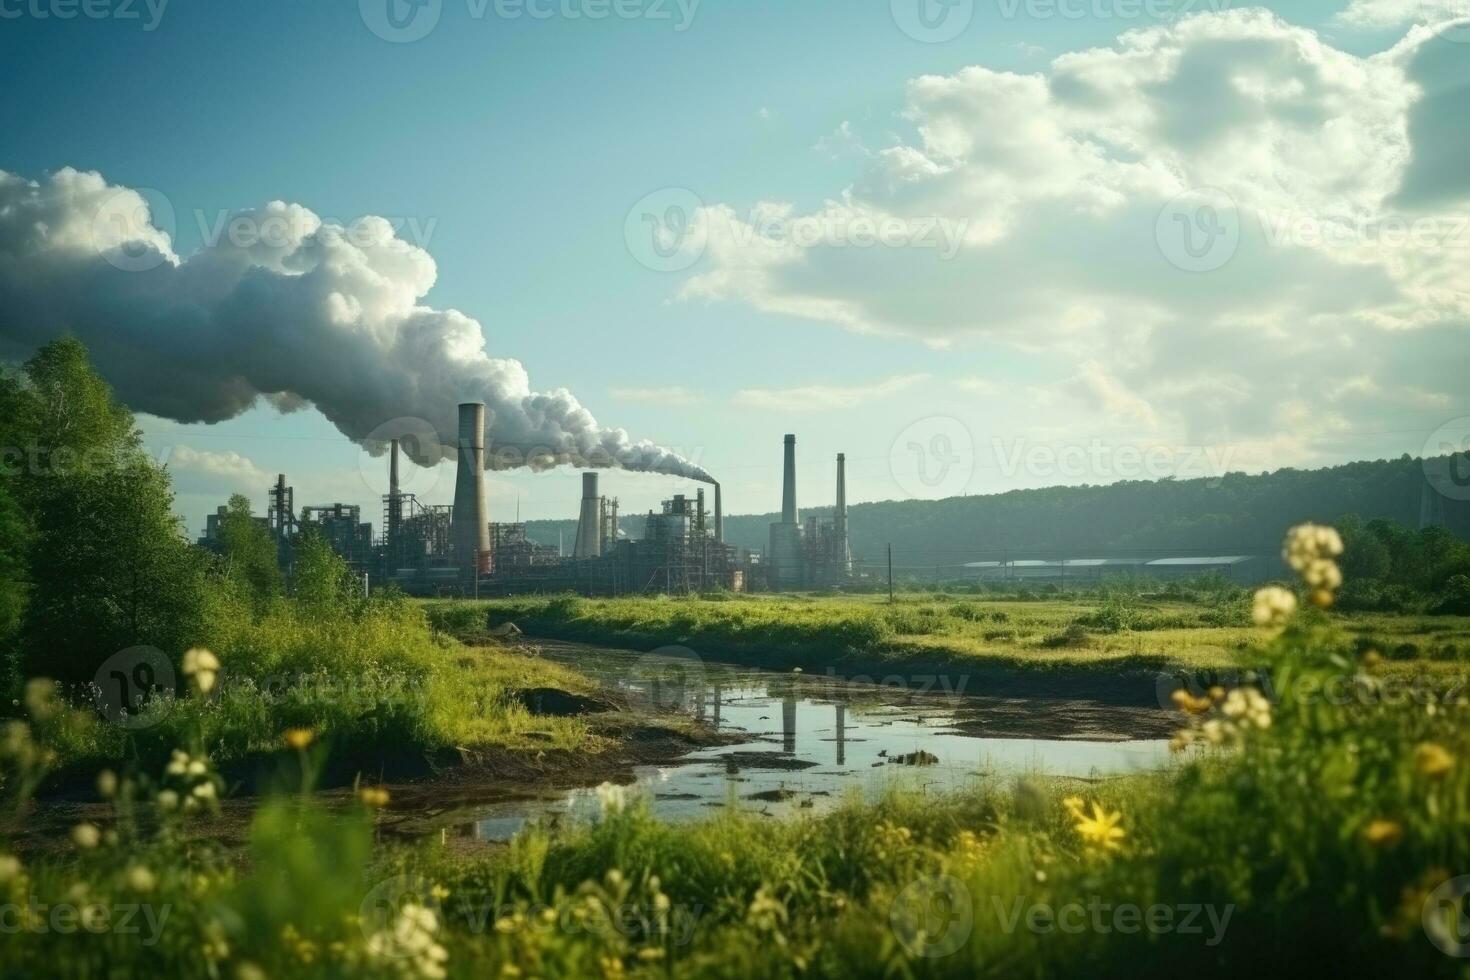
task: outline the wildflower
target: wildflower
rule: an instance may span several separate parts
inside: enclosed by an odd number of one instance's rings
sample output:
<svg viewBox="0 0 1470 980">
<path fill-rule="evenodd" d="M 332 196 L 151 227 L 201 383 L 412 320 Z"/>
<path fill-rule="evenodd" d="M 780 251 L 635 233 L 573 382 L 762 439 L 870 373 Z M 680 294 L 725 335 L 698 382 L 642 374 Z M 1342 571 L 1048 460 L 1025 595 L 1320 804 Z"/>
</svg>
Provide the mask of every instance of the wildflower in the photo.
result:
<svg viewBox="0 0 1470 980">
<path fill-rule="evenodd" d="M 20 860 L 12 855 L 0 854 L 0 886 L 19 876 L 23 869 Z"/>
<path fill-rule="evenodd" d="M 36 678 L 27 682 L 24 693 L 24 701 L 27 711 L 35 721 L 44 722 L 58 713 L 61 705 L 55 682 L 46 678 Z"/>
<path fill-rule="evenodd" d="M 1236 688 L 1227 695 L 1222 705 L 1222 713 L 1228 718 L 1249 723 L 1260 729 L 1269 728 L 1272 721 L 1271 704 L 1256 688 Z"/>
<path fill-rule="evenodd" d="M 216 799 L 216 789 L 214 783 L 206 781 L 194 787 L 192 792 L 192 796 L 204 801 L 212 801 Z"/>
<path fill-rule="evenodd" d="M 157 803 L 160 808 L 167 812 L 171 812 L 177 809 L 179 805 L 179 796 L 177 792 L 173 790 L 162 790 L 157 797 Z"/>
<path fill-rule="evenodd" d="M 1414 764 L 1418 774 L 1430 779 L 1441 779 L 1453 769 L 1456 761 L 1454 756 L 1443 747 L 1435 743 L 1427 742 L 1417 746 L 1414 755 Z"/>
<path fill-rule="evenodd" d="M 1197 697 L 1192 695 L 1186 690 L 1181 688 L 1173 692 L 1170 699 L 1177 709 L 1187 714 L 1202 714 L 1211 707 L 1213 701 L 1208 697 Z"/>
<path fill-rule="evenodd" d="M 1279 586 L 1267 586 L 1257 591 L 1254 597 L 1252 614 L 1253 620 L 1258 626 L 1268 628 L 1281 628 L 1296 611 L 1298 603 L 1295 594 Z"/>
<path fill-rule="evenodd" d="M 664 955 L 664 950 L 654 947 L 646 947 L 638 951 L 638 960 L 645 962 L 656 962 L 662 959 Z"/>
<path fill-rule="evenodd" d="M 240 964 L 235 971 L 235 980 L 268 980 L 267 975 L 261 968 L 254 964 L 247 961 Z"/>
<path fill-rule="evenodd" d="M 170 762 L 166 767 L 165 771 L 167 775 L 181 776 L 186 774 L 190 761 L 188 754 L 181 750 L 175 749 L 172 753 Z"/>
<path fill-rule="evenodd" d="M 1305 524 L 1292 529 L 1288 534 L 1283 554 L 1284 559 L 1300 576 L 1309 589 L 1311 602 L 1320 608 L 1328 608 L 1333 604 L 1336 590 L 1342 586 L 1343 577 L 1335 559 L 1343 553 L 1343 544 L 1337 531 L 1331 527 Z"/>
<path fill-rule="evenodd" d="M 207 766 L 204 761 L 195 759 L 189 762 L 186 770 L 188 775 L 193 776 L 202 776 L 208 773 Z"/>
<path fill-rule="evenodd" d="M 189 677 L 198 691 L 206 696 L 214 687 L 220 667 L 217 657 L 209 650 L 202 648 L 192 648 L 184 654 L 182 665 L 184 674 Z"/>
<path fill-rule="evenodd" d="M 1125 836 L 1125 830 L 1120 826 L 1122 818 L 1121 812 L 1109 813 L 1099 802 L 1093 801 L 1091 815 L 1078 812 L 1073 816 L 1076 820 L 1076 831 L 1088 845 L 1111 850 L 1119 849 Z"/>
<path fill-rule="evenodd" d="M 390 795 L 388 791 L 380 787 L 363 787 L 358 792 L 359 801 L 368 809 L 381 809 L 386 807 L 390 801 Z"/>
<path fill-rule="evenodd" d="M 1080 819 L 1084 803 L 1080 797 L 1074 795 L 1063 799 L 1062 804 L 1074 818 Z"/>
<path fill-rule="evenodd" d="M 626 808 L 633 794 L 633 788 L 622 786 L 605 781 L 594 790 L 595 794 L 604 813 L 618 813 Z"/>
<path fill-rule="evenodd" d="M 1403 826 L 1395 821 L 1384 819 L 1375 819 L 1369 823 L 1363 832 L 1364 839 L 1370 844 L 1376 847 L 1388 848 L 1393 846 L 1401 840 L 1404 832 Z"/>
<path fill-rule="evenodd" d="M 117 776 L 110 770 L 104 769 L 97 776 L 97 789 L 100 796 L 105 799 L 109 799 L 116 795 L 118 784 Z"/>
<path fill-rule="evenodd" d="M 72 828 L 71 838 L 76 847 L 85 850 L 97 847 L 101 839 L 100 830 L 94 825 L 90 823 L 80 823 Z"/>
<path fill-rule="evenodd" d="M 315 734 L 310 728 L 290 728 L 284 733 L 283 738 L 284 743 L 288 748 L 299 751 L 307 749 L 314 742 Z"/>
<path fill-rule="evenodd" d="M 147 892 L 153 890 L 157 881 L 153 874 L 147 867 L 140 865 L 134 865 L 128 869 L 125 880 L 127 885 L 131 890 L 139 892 Z"/>
</svg>

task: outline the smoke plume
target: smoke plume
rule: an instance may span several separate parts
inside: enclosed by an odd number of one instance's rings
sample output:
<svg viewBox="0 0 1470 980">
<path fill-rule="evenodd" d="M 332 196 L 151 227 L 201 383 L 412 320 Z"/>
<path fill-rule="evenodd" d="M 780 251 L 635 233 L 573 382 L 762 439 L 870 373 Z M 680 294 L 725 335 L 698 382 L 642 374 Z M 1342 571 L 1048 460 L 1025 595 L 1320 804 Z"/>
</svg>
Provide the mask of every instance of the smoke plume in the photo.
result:
<svg viewBox="0 0 1470 980">
<path fill-rule="evenodd" d="M 263 398 L 285 411 L 314 405 L 346 436 L 376 452 L 401 435 L 406 452 L 422 466 L 454 458 L 459 402 L 486 403 L 490 468 L 616 467 L 709 481 L 706 471 L 677 453 L 599 424 L 568 389 L 534 392 L 521 362 L 488 355 L 481 323 L 455 310 L 438 310 L 419 304 L 436 280 L 436 264 L 423 248 L 397 237 L 389 221 L 371 216 L 344 226 L 324 221 L 304 207 L 277 201 L 227 218 L 217 239 L 186 259 L 176 253 L 148 194 L 107 183 L 100 174 L 66 169 L 34 182 L 0 170 L 0 355 L 16 360 L 67 331 L 80 338 L 120 397 L 135 410 L 187 423 L 214 423 L 239 415 Z"/>
</svg>

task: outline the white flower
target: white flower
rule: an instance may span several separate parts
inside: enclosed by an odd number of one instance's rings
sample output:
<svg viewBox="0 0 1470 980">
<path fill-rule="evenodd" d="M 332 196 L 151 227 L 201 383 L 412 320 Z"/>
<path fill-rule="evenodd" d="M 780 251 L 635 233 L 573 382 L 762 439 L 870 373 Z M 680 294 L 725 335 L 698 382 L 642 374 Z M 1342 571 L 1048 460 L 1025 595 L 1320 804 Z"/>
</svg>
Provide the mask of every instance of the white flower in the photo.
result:
<svg viewBox="0 0 1470 980">
<path fill-rule="evenodd" d="M 202 800 L 212 800 L 216 798 L 216 791 L 214 783 L 206 781 L 194 787 L 192 794 Z"/>
<path fill-rule="evenodd" d="M 126 877 L 126 883 L 131 890 L 139 892 L 147 892 L 154 889 L 156 882 L 154 875 L 147 867 L 140 865 L 134 865 L 127 870 Z"/>
<path fill-rule="evenodd" d="M 171 760 L 165 770 L 166 774 L 171 775 L 181 776 L 186 773 L 190 760 L 188 754 L 176 748 L 172 753 Z"/>
<path fill-rule="evenodd" d="M 633 796 L 635 791 L 633 787 L 620 786 L 609 782 L 605 782 L 594 789 L 595 794 L 604 813 L 617 813 L 625 809 Z"/>
<path fill-rule="evenodd" d="M 1288 590 L 1279 586 L 1267 586 L 1257 591 L 1254 597 L 1252 614 L 1253 620 L 1258 626 L 1278 628 L 1284 625 L 1296 611 L 1298 603 L 1295 594 Z"/>
<path fill-rule="evenodd" d="M 209 650 L 202 648 L 192 648 L 184 654 L 182 666 L 184 672 L 192 681 L 201 694 L 208 694 L 214 687 L 220 667 L 217 657 Z"/>
<path fill-rule="evenodd" d="M 177 792 L 173 790 L 164 790 L 157 795 L 157 803 L 162 810 L 171 812 L 177 809 L 179 805 L 179 796 Z"/>
</svg>

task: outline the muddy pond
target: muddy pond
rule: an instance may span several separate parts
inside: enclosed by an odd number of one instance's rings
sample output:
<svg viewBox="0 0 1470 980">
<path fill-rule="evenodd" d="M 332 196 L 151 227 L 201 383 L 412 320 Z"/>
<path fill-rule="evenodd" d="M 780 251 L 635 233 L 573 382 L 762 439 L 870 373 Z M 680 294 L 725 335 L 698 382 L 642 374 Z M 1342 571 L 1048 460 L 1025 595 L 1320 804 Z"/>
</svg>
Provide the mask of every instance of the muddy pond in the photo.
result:
<svg viewBox="0 0 1470 980">
<path fill-rule="evenodd" d="M 730 804 L 773 817 L 822 811 L 854 791 L 873 798 L 895 785 L 937 792 L 1027 773 L 1096 779 L 1168 766 L 1167 734 L 1173 722 L 1164 711 L 1077 700 L 995 698 L 967 689 L 966 678 L 909 676 L 836 678 L 735 667 L 708 662 L 678 650 L 647 654 L 573 644 L 543 644 L 539 653 L 597 678 L 639 712 L 684 712 L 717 732 L 724 744 L 696 751 L 670 764 L 634 767 L 628 793 L 645 795 L 660 818 L 692 821 Z M 473 807 L 457 830 L 466 836 L 485 841 L 507 841 L 530 821 L 595 815 L 603 804 L 595 787 L 523 794 Z"/>
</svg>

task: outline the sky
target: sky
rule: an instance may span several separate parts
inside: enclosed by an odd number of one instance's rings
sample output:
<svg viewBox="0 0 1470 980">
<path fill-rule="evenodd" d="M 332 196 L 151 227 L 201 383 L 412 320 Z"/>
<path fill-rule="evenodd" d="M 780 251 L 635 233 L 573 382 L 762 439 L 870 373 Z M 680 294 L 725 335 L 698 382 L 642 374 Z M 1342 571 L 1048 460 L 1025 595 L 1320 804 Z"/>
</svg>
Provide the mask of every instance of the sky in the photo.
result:
<svg viewBox="0 0 1470 980">
<path fill-rule="evenodd" d="M 0 357 L 16 362 L 62 330 L 78 333 L 139 417 L 150 453 L 169 463 L 189 529 L 236 490 L 264 509 L 266 486 L 284 471 L 300 504 L 358 502 L 377 524 L 387 475 L 376 437 L 425 426 L 451 447 L 453 404 L 482 396 L 493 409 L 492 446 L 550 446 L 568 465 L 491 474 L 491 519 L 574 517 L 580 458 L 618 460 L 602 489 L 638 514 L 707 474 L 721 481 L 729 513 L 778 510 L 782 435 L 797 434 L 801 505 L 831 503 L 835 454 L 847 453 L 849 501 L 991 493 L 1030 487 L 1305 467 L 1469 447 L 1470 423 L 1470 19 L 1470 0 L 1316 0 L 1251 6 L 1208 0 L 258 0 L 0 0 L 0 262 Z M 408 486 L 433 503 L 452 499 L 452 468 L 442 463 L 411 472 Z"/>
</svg>

